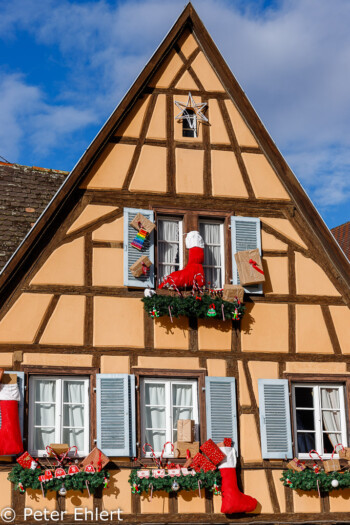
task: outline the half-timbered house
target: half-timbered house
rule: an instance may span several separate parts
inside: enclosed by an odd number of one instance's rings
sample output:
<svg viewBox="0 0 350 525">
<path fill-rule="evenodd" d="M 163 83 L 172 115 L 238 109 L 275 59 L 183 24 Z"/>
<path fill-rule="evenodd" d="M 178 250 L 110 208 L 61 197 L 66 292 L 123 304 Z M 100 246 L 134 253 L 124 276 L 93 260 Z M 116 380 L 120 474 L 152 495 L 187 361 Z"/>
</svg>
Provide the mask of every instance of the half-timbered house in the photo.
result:
<svg viewBox="0 0 350 525">
<path fill-rule="evenodd" d="M 22 493 L 7 478 L 16 458 L 2 457 L 0 465 L 0 507 L 13 507 L 17 514 L 16 523 L 22 523 L 25 508 L 67 511 L 64 519 L 72 521 L 75 507 L 110 511 L 121 508 L 124 523 L 253 522 L 343 522 L 348 520 L 350 487 L 326 492 L 294 490 L 279 481 L 291 457 L 308 460 L 312 448 L 324 459 L 329 459 L 336 441 L 349 446 L 350 340 L 350 282 L 349 263 L 267 132 L 190 3 L 169 33 L 1 273 L 0 366 L 17 378 L 22 393 L 19 408 L 25 450 L 45 464 L 45 446 L 54 443 L 74 444 L 83 458 L 96 446 L 109 457 L 110 486 L 93 494 L 69 490 L 66 495 L 29 488 Z M 133 492 L 128 481 L 131 472 L 152 462 L 144 443 L 152 442 L 158 455 L 165 441 L 176 441 L 176 421 L 181 413 L 196 421 L 197 440 L 233 438 L 238 457 L 239 487 L 259 501 L 253 514 L 228 516 L 220 513 L 221 497 L 210 490 Z M 262 255 L 265 283 L 245 288 L 244 302 L 246 310 L 242 320 L 163 316 L 151 318 L 142 301 L 145 289 L 155 290 L 168 272 L 183 268 L 189 256 L 184 241 L 187 232 L 200 231 L 205 243 L 204 273 L 213 290 L 238 281 L 235 252 L 257 248 Z M 139 254 L 130 248 L 136 232 L 129 224 L 139 212 L 157 226 L 144 246 L 152 265 L 146 276 L 135 277 L 129 270 Z M 185 106 L 188 116 L 176 118 Z"/>
</svg>

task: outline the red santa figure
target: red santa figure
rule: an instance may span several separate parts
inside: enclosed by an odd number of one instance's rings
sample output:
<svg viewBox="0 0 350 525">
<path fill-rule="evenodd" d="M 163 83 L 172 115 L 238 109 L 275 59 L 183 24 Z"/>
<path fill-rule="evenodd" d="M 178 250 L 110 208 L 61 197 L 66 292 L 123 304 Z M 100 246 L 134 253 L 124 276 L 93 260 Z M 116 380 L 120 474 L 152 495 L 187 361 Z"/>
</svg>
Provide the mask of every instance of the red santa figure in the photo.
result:
<svg viewBox="0 0 350 525">
<path fill-rule="evenodd" d="M 0 439 L 0 456 L 5 455 L 15 455 L 23 452 L 23 447 L 19 420 L 18 403 L 20 400 L 20 393 L 17 383 L 13 384 L 8 384 L 0 383 L 0 408 L 1 416 Z"/>
<path fill-rule="evenodd" d="M 202 266 L 204 259 L 204 242 L 198 231 L 192 231 L 187 234 L 185 244 L 189 251 L 188 264 L 181 270 L 175 271 L 168 275 L 160 285 L 159 288 L 163 288 L 166 284 L 170 286 L 175 285 L 177 288 L 192 287 L 195 281 L 201 288 L 205 284 L 204 271 Z"/>
<path fill-rule="evenodd" d="M 222 481 L 221 487 L 222 501 L 221 512 L 225 514 L 229 514 L 250 512 L 254 511 L 257 505 L 257 500 L 248 495 L 243 494 L 239 489 L 237 484 L 236 467 L 236 456 L 235 449 L 230 447 L 225 446 L 223 447 L 219 447 L 226 457 L 218 466 L 220 470 Z"/>
</svg>

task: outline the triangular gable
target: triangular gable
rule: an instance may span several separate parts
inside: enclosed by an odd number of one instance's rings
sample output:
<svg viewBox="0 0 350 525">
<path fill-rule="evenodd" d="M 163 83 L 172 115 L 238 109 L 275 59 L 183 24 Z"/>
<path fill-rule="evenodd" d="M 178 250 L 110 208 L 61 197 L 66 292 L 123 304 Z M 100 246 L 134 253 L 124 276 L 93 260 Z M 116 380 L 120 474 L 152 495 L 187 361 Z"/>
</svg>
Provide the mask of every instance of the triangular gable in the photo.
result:
<svg viewBox="0 0 350 525">
<path fill-rule="evenodd" d="M 344 292 L 350 301 L 350 287 L 349 264 L 332 236 L 263 126 L 247 98 L 232 74 L 192 6 L 188 4 L 175 24 L 131 88 L 72 171 L 65 183 L 30 233 L 20 246 L 0 276 L 0 286 L 3 301 L 32 263 L 33 259 L 47 243 L 67 215 L 78 203 L 82 193 L 79 188 L 91 188 L 96 184 L 102 189 L 140 193 L 149 191 L 153 181 L 157 186 L 157 192 L 171 195 L 180 194 L 196 194 L 205 197 L 208 193 L 214 197 L 227 198 L 235 187 L 235 200 L 250 201 L 257 199 L 292 203 L 288 209 L 291 216 L 295 205 L 301 217 L 310 227 L 309 240 L 323 255 L 323 265 L 329 266 L 331 272 L 339 278 L 344 286 Z M 175 179 L 170 180 L 164 168 L 170 160 L 165 148 L 155 148 L 158 142 L 167 138 L 167 126 L 174 126 L 173 121 L 161 117 L 170 103 L 174 112 L 173 102 L 161 92 L 172 87 L 181 89 L 185 99 L 190 89 L 200 99 L 204 95 L 213 108 L 220 107 L 213 120 L 226 122 L 224 131 L 218 133 L 219 123 L 211 136 L 209 131 L 202 126 L 203 141 L 228 145 L 228 151 L 224 148 L 211 151 L 211 181 L 204 179 L 198 182 L 188 177 L 188 172 L 191 167 L 197 171 L 209 163 L 207 156 L 199 150 L 195 151 L 184 148 L 177 148 L 174 154 L 178 168 Z M 219 166 L 230 163 L 229 184 L 223 183 Z M 114 169 L 113 159 L 118 159 L 118 170 Z M 108 174 L 113 171 L 113 188 Z M 145 181 L 145 168 L 149 165 L 148 177 Z M 263 180 L 256 175 L 263 172 Z M 157 149 L 157 162 L 153 161 Z M 157 98 L 151 95 L 157 90 Z M 144 143 L 145 139 L 153 142 Z M 231 145 L 235 154 L 230 151 Z"/>
</svg>

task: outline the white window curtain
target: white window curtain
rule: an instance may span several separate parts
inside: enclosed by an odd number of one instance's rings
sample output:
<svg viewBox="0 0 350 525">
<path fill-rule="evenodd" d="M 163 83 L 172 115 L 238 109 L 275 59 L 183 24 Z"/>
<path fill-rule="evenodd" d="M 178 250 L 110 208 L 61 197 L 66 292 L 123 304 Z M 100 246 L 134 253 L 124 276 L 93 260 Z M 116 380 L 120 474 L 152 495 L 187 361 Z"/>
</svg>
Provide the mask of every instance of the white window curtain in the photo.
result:
<svg viewBox="0 0 350 525">
<path fill-rule="evenodd" d="M 200 233 L 205 243 L 204 254 L 204 263 L 203 265 L 207 286 L 211 288 L 221 288 L 223 285 L 223 259 L 222 252 L 223 248 L 222 239 L 222 224 L 218 223 L 204 222 L 200 222 L 199 226 L 200 228 Z"/>
<path fill-rule="evenodd" d="M 331 443 L 333 447 L 337 444 L 341 442 L 341 418 L 339 396 L 339 390 L 330 388 L 321 388 L 321 399 L 322 415 L 323 427 L 326 432 Z"/>
<path fill-rule="evenodd" d="M 180 238 L 181 221 L 174 219 L 158 218 L 158 242 L 157 246 L 158 252 L 158 283 L 160 284 L 167 275 L 176 270 L 180 270 L 181 258 L 181 247 L 179 243 L 183 241 Z"/>
</svg>

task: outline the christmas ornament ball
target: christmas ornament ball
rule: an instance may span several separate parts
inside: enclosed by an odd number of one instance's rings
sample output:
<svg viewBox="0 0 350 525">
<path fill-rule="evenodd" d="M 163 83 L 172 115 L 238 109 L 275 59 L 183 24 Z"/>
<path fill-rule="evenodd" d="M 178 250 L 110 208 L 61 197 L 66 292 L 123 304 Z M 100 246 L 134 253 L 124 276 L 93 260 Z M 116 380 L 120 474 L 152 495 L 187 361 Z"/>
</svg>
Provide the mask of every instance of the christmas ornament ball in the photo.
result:
<svg viewBox="0 0 350 525">
<path fill-rule="evenodd" d="M 59 490 L 58 492 L 60 496 L 66 496 L 67 492 L 67 490 L 63 484 L 62 486 Z"/>
<path fill-rule="evenodd" d="M 333 479 L 331 482 L 331 484 L 333 488 L 337 488 L 339 485 L 339 481 L 337 479 Z"/>
<path fill-rule="evenodd" d="M 176 480 L 174 480 L 174 481 L 171 488 L 172 488 L 173 491 L 178 491 L 180 487 L 180 486 Z"/>
</svg>

